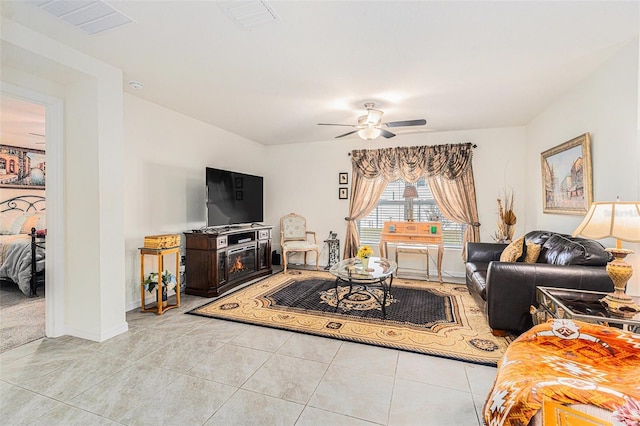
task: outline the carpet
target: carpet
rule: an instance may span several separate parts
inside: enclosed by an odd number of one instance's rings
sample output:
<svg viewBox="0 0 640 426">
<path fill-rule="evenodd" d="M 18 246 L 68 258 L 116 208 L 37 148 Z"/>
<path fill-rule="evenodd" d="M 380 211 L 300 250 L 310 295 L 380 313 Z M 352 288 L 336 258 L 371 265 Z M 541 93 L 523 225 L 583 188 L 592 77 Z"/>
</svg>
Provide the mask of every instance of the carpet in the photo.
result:
<svg viewBox="0 0 640 426">
<path fill-rule="evenodd" d="M 18 288 L 16 284 L 2 282 L 0 285 L 0 353 L 4 352 L 38 339 L 45 337 L 45 300 L 42 290 L 38 291 L 38 297 L 30 298 L 24 295 Z"/>
<path fill-rule="evenodd" d="M 476 305 L 464 284 L 435 283 L 397 278 L 393 281 L 390 297 L 386 304 L 387 318 L 383 320 L 380 305 L 369 295 L 359 293 L 342 302 L 336 311 L 335 279 L 327 272 L 301 271 L 296 275 L 277 274 L 227 295 L 187 313 L 196 315 L 234 321 L 403 350 L 485 365 L 495 366 L 512 339 L 493 336 L 483 313 Z M 338 286 L 339 295 L 348 291 L 347 287 Z"/>
</svg>

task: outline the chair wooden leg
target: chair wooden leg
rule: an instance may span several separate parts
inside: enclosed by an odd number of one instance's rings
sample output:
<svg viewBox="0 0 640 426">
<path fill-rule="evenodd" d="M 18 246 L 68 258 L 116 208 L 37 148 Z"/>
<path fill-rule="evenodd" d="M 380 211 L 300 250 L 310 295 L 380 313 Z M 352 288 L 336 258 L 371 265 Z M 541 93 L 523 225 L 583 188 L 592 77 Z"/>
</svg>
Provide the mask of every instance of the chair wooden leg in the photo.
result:
<svg viewBox="0 0 640 426">
<path fill-rule="evenodd" d="M 305 268 L 307 264 L 307 253 L 309 252 L 305 251 L 304 254 L 304 264 Z"/>
<path fill-rule="evenodd" d="M 319 254 L 320 254 L 318 250 L 316 250 L 316 270 L 319 270 Z"/>
<path fill-rule="evenodd" d="M 283 258 L 284 274 L 288 273 L 287 272 L 287 251 L 285 250 L 283 250 Z"/>
<path fill-rule="evenodd" d="M 426 270 L 427 280 L 431 281 L 430 280 L 430 274 L 429 257 L 429 251 L 427 246 L 426 253 Z"/>
<path fill-rule="evenodd" d="M 497 337 L 505 337 L 506 335 L 506 331 L 504 330 L 496 330 L 492 329 L 492 334 Z"/>
</svg>

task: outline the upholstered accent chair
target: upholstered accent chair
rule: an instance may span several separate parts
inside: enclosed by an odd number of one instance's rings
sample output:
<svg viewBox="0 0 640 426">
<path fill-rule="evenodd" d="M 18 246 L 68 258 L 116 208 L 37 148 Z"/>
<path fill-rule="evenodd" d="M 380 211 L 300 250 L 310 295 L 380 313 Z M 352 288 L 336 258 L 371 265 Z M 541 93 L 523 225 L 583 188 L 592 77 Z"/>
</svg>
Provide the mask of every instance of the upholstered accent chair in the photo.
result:
<svg viewBox="0 0 640 426">
<path fill-rule="evenodd" d="M 306 219 L 302 216 L 298 215 L 294 213 L 290 213 L 280 219 L 280 226 L 281 242 L 283 257 L 284 273 L 287 274 L 287 257 L 288 253 L 304 252 L 304 261 L 306 266 L 307 260 L 307 252 L 312 251 L 316 251 L 316 270 L 318 270 L 318 263 L 320 252 L 317 242 L 316 233 L 312 231 L 307 231 L 306 226 Z M 313 238 L 313 243 L 308 239 L 310 234 Z"/>
</svg>

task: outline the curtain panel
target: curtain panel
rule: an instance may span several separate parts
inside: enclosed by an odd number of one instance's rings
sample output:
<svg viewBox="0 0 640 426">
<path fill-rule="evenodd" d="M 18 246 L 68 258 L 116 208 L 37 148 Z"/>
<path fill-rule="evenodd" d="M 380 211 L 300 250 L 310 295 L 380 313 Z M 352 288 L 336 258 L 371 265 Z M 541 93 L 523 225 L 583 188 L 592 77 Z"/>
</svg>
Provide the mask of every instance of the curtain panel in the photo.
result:
<svg viewBox="0 0 640 426">
<path fill-rule="evenodd" d="M 347 226 L 345 246 L 343 258 L 352 258 L 356 256 L 360 241 L 356 221 L 366 217 L 376 207 L 379 200 L 387 185 L 387 183 L 384 179 L 378 178 L 367 179 L 356 173 L 352 173 L 352 194 L 349 209 L 349 217 L 344 218 L 347 222 Z"/>
<path fill-rule="evenodd" d="M 375 208 L 387 184 L 401 178 L 408 182 L 413 183 L 424 176 L 428 181 L 437 204 L 444 216 L 450 220 L 468 225 L 463 238 L 463 259 L 465 255 L 467 241 L 479 241 L 479 226 L 472 166 L 472 143 L 426 146 L 385 148 L 373 150 L 352 150 L 352 195 L 350 203 L 346 237 L 344 258 L 355 257 L 359 244 L 359 237 L 355 221 L 365 217 Z"/>
</svg>

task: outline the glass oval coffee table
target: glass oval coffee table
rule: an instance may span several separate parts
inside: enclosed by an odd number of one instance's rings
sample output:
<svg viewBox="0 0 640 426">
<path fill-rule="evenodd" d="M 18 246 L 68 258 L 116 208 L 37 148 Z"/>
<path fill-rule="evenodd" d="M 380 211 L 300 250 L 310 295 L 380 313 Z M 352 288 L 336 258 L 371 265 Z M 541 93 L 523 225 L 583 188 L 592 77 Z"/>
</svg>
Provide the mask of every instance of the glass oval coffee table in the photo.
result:
<svg viewBox="0 0 640 426">
<path fill-rule="evenodd" d="M 365 293 L 372 297 L 380 304 L 383 316 L 386 319 L 386 302 L 389 297 L 393 279 L 393 275 L 397 268 L 397 263 L 384 258 L 374 257 L 370 257 L 368 265 L 366 269 L 359 258 L 351 258 L 345 259 L 332 266 L 329 271 L 332 275 L 336 276 L 335 289 L 337 301 L 336 302 L 336 312 L 342 301 L 354 295 Z M 338 287 L 341 282 L 349 286 L 349 291 L 340 297 Z M 372 289 L 382 289 L 382 298 Z"/>
</svg>

